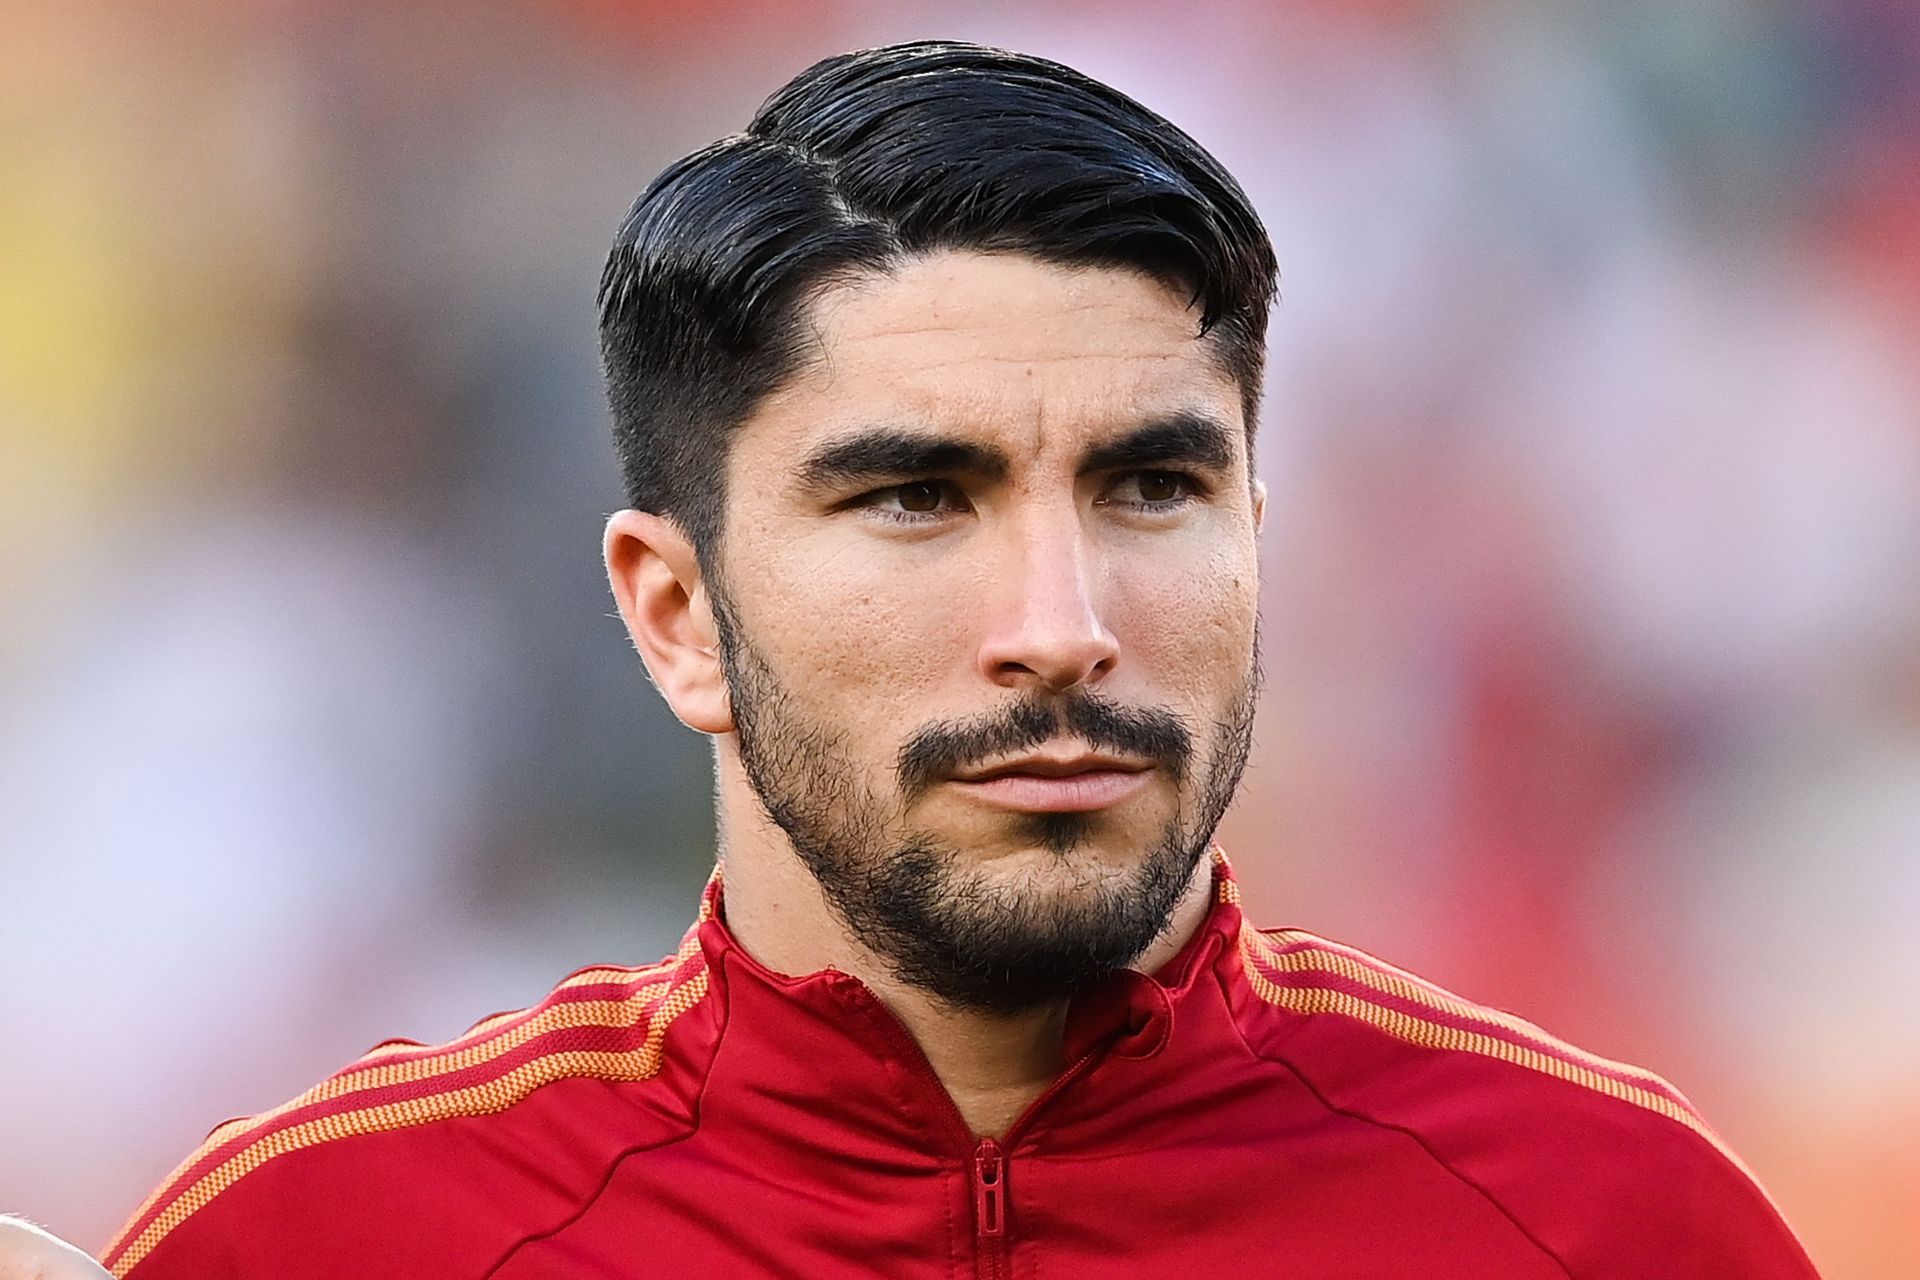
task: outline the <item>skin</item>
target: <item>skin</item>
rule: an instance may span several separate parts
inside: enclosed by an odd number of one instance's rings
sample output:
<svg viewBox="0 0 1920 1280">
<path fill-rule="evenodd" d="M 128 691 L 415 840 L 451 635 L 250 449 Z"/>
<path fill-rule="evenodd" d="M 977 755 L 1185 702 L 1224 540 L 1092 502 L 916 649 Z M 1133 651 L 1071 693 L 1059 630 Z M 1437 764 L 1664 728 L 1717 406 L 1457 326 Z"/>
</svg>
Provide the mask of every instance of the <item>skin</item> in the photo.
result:
<svg viewBox="0 0 1920 1280">
<path fill-rule="evenodd" d="M 106 1280 L 108 1273 L 84 1253 L 23 1220 L 9 1216 L 0 1216 L 0 1280 Z"/>
<path fill-rule="evenodd" d="M 1243 695 L 1254 653 L 1262 488 L 1251 476 L 1239 387 L 1221 369 L 1182 292 L 1131 270 L 1057 267 L 1023 255 L 937 252 L 826 290 L 811 304 L 812 358 L 731 437 L 720 564 L 737 625 L 793 698 L 793 714 L 830 731 L 850 768 L 899 825 L 953 845 L 973 884 L 1006 897 L 1071 899 L 1124 876 L 1192 803 L 1203 778 L 1177 779 L 1156 767 L 1120 801 L 1098 810 L 1072 859 L 1041 846 L 1013 801 L 986 799 L 960 779 L 943 780 L 907 802 L 895 778 L 900 747 L 918 727 L 988 714 L 1020 698 L 1092 691 L 1118 704 L 1175 712 L 1202 741 Z M 903 1021 L 976 1134 L 1000 1136 L 1062 1070 L 1065 999 L 1007 1014 L 960 1007 L 905 982 L 844 923 L 757 798 L 743 769 L 708 581 L 680 527 L 658 515 L 624 510 L 608 522 L 605 558 L 620 612 L 653 679 L 681 721 L 715 739 L 728 923 L 744 947 L 769 968 L 799 975 L 831 966 L 861 979 Z M 810 483 L 803 460 L 876 426 L 958 442 L 997 456 L 1003 464 Z M 1179 414 L 1219 425 L 1222 457 L 1156 459 L 1150 466 L 1088 467 L 1091 452 Z M 1209 868 L 1202 859 L 1160 933 L 1132 967 L 1149 972 L 1175 955 L 1208 911 Z M 1087 746 L 1063 739 L 1038 749 L 1067 756 Z"/>
</svg>

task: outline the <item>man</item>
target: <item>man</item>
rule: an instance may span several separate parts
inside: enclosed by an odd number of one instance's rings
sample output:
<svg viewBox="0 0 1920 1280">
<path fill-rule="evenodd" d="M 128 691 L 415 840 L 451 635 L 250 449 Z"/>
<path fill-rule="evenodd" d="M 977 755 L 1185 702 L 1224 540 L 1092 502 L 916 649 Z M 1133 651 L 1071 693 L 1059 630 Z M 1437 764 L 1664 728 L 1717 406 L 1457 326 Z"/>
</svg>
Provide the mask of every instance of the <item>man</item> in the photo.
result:
<svg viewBox="0 0 1920 1280">
<path fill-rule="evenodd" d="M 746 129 L 668 168 L 621 227 L 600 291 L 608 390 L 632 507 L 610 519 L 604 554 L 622 617 L 654 681 L 683 722 L 715 738 L 722 863 L 677 954 L 647 969 L 584 969 L 531 1010 L 490 1019 L 447 1046 L 388 1043 L 282 1108 L 220 1127 L 133 1216 L 103 1261 L 134 1280 L 196 1277 L 1059 1276 L 1198 1275 L 1247 1264 L 1300 1277 L 1811 1277 L 1812 1268 L 1762 1191 L 1672 1088 L 1330 941 L 1243 923 L 1230 867 L 1210 840 L 1247 760 L 1257 679 L 1255 538 L 1265 503 L 1250 451 L 1276 267 L 1264 230 L 1237 184 L 1194 141 L 1132 101 L 1059 65 L 973 46 L 919 43 L 831 58 L 774 94 Z"/>
</svg>

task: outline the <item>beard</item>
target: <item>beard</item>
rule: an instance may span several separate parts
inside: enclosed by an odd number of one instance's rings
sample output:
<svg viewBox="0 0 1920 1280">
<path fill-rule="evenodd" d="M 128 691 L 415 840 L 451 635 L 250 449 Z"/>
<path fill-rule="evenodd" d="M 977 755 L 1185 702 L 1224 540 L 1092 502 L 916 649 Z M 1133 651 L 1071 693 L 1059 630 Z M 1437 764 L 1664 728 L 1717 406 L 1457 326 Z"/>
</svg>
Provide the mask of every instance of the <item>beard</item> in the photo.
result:
<svg viewBox="0 0 1920 1280">
<path fill-rule="evenodd" d="M 1224 716 L 1213 725 L 1204 766 L 1195 772 L 1193 732 L 1180 717 L 1165 709 L 1124 707 L 1089 691 L 1034 695 L 967 721 L 928 724 L 906 741 L 895 762 L 897 800 L 885 799 L 865 780 L 847 750 L 844 729 L 806 714 L 770 665 L 749 644 L 728 603 L 715 590 L 712 599 L 743 769 L 759 801 L 818 883 L 830 908 L 856 939 L 882 961 L 896 979 L 958 1008 L 1009 1015 L 1068 998 L 1131 964 L 1166 928 L 1238 786 L 1250 749 L 1260 670 L 1252 660 Z M 970 861 L 961 849 L 907 822 L 912 803 L 957 771 L 1066 736 L 1152 763 L 1172 780 L 1179 803 L 1141 857 L 1123 868 L 1101 859 L 1087 847 L 1103 816 L 1078 812 L 1009 815 L 1017 834 L 1047 855 L 1045 868 L 1025 874 L 995 876 Z"/>
</svg>

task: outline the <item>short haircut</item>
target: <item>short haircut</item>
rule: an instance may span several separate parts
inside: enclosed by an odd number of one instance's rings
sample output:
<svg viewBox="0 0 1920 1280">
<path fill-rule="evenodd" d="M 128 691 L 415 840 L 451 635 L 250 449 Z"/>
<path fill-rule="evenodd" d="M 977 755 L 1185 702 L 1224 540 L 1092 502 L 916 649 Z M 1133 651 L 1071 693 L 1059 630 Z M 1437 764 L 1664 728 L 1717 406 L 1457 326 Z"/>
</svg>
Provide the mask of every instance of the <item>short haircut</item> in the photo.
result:
<svg viewBox="0 0 1920 1280">
<path fill-rule="evenodd" d="M 1023 253 L 1054 264 L 1136 269 L 1189 292 L 1197 326 L 1240 389 L 1250 438 L 1259 400 L 1276 265 L 1268 235 L 1240 186 L 1211 155 L 1175 126 L 1125 95 L 1068 67 L 1032 56 L 955 42 L 914 42 L 840 55 L 813 65 L 767 99 L 746 128 L 672 164 L 638 198 L 616 235 L 599 290 L 601 344 L 616 447 L 630 505 L 675 519 L 712 572 L 722 522 L 726 458 L 732 432 L 801 365 L 805 342 L 804 309 L 822 288 L 926 252 L 944 249 Z"/>
</svg>

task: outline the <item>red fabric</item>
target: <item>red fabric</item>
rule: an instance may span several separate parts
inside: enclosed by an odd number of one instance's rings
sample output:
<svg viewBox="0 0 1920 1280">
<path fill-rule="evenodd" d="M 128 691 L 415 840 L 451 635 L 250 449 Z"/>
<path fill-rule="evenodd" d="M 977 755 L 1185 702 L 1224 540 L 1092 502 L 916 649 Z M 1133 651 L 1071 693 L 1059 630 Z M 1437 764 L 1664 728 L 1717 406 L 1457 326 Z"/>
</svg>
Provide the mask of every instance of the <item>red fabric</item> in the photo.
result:
<svg viewBox="0 0 1920 1280">
<path fill-rule="evenodd" d="M 725 929 L 717 881 L 680 957 L 651 970 L 590 976 L 520 1017 L 494 1021 L 433 1054 L 386 1052 L 281 1113 L 231 1130 L 154 1195 L 105 1259 L 134 1280 L 405 1275 L 420 1280 L 710 1276 L 1117 1277 L 1192 1275 L 1248 1263 L 1293 1277 L 1807 1278 L 1815 1272 L 1762 1191 L 1692 1125 L 1557 1073 L 1490 1054 L 1420 1043 L 1426 1025 L 1456 1031 L 1474 1021 L 1412 1006 L 1411 1033 L 1388 1031 L 1368 1017 L 1289 1007 L 1287 992 L 1312 987 L 1345 999 L 1345 980 L 1266 968 L 1300 947 L 1251 948 L 1223 860 L 1220 898 L 1199 934 L 1160 974 L 1126 973 L 1075 1001 L 1067 1029 L 1072 1068 L 998 1144 L 971 1135 L 907 1032 L 859 981 L 831 971 L 791 978 L 760 967 Z M 434 1075 L 395 1082 L 381 1065 Z M 420 1105 L 453 1112 L 420 1122 Z"/>
</svg>

